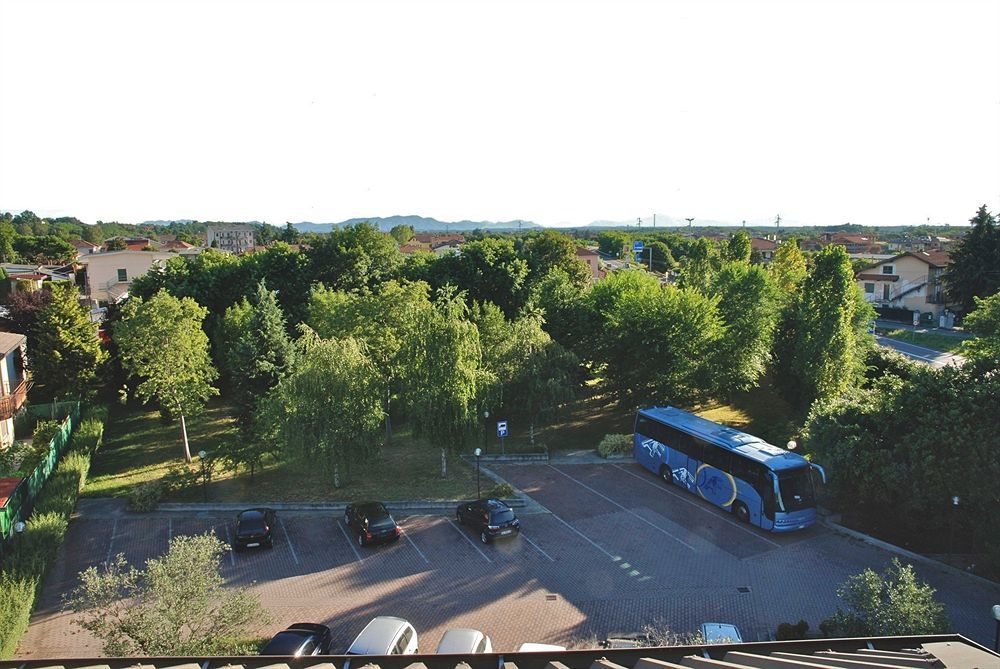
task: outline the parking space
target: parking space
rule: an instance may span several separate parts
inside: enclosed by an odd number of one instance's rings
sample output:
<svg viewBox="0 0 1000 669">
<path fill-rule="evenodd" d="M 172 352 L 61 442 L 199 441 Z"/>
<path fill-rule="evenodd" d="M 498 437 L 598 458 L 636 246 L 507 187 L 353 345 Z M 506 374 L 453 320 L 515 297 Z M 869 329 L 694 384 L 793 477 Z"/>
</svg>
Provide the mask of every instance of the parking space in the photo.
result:
<svg viewBox="0 0 1000 669">
<path fill-rule="evenodd" d="M 707 620 L 736 623 L 751 640 L 773 631 L 780 622 L 806 619 L 815 627 L 839 605 L 835 590 L 849 575 L 870 567 L 881 570 L 893 555 L 818 527 L 790 535 L 774 535 L 737 523 L 729 514 L 666 484 L 632 463 L 592 465 L 512 465 L 496 467 L 502 476 L 540 502 L 548 512 L 521 513 L 522 535 L 484 545 L 470 528 L 460 526 L 452 514 L 399 517 L 402 539 L 384 546 L 360 547 L 340 516 L 318 512 L 282 512 L 275 523 L 273 548 L 226 553 L 221 569 L 228 585 L 253 587 L 275 619 L 267 633 L 299 620 L 322 621 L 333 628 L 341 650 L 373 615 L 397 615 L 411 620 L 419 632 L 421 650 L 433 650 L 442 633 L 452 627 L 476 627 L 492 635 L 495 648 L 506 651 L 527 640 L 573 645 L 589 637 L 634 632 L 649 622 L 662 621 L 674 631 L 689 632 Z M 92 638 L 71 625 L 71 617 L 60 610 L 60 594 L 73 588 L 79 571 L 122 553 L 136 566 L 165 551 L 169 537 L 212 532 L 227 542 L 232 540 L 233 514 L 159 514 L 151 516 L 83 514 L 71 523 L 66 541 L 19 654 L 25 655 L 79 655 L 100 650 Z M 948 606 L 956 630 L 974 639 L 989 641 L 992 629 L 982 613 L 1000 598 L 1000 588 L 917 564 L 918 574 L 932 584 Z"/>
</svg>

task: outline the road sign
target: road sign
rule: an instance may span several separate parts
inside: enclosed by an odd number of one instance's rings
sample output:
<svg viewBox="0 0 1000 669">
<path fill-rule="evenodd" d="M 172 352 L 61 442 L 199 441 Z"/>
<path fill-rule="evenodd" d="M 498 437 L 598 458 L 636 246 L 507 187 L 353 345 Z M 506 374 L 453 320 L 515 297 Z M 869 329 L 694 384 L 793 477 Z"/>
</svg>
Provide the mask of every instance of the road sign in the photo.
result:
<svg viewBox="0 0 1000 669">
<path fill-rule="evenodd" d="M 920 317 L 921 315 L 919 311 L 914 311 L 913 314 L 913 326 L 915 327 L 919 326 L 920 322 Z"/>
<path fill-rule="evenodd" d="M 507 437 L 508 433 L 507 421 L 505 420 L 503 421 L 497 421 L 497 436 L 501 438 Z"/>
<path fill-rule="evenodd" d="M 633 243 L 633 252 L 638 253 L 642 252 L 644 248 L 644 242 L 640 240 L 635 240 Z"/>
</svg>

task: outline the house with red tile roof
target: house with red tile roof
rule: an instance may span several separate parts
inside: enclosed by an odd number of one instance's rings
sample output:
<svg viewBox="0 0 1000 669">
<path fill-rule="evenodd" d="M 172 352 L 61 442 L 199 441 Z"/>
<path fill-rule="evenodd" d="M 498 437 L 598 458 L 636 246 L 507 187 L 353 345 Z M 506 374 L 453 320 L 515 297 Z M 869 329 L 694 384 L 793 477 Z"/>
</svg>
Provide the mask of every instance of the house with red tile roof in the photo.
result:
<svg viewBox="0 0 1000 669">
<path fill-rule="evenodd" d="M 863 292 L 865 299 L 877 307 L 898 308 L 932 314 L 936 320 L 946 309 L 954 309 L 954 305 L 948 302 L 942 276 L 952 260 L 948 251 L 934 251 L 906 252 L 866 267 L 856 273 L 856 280 Z"/>
</svg>

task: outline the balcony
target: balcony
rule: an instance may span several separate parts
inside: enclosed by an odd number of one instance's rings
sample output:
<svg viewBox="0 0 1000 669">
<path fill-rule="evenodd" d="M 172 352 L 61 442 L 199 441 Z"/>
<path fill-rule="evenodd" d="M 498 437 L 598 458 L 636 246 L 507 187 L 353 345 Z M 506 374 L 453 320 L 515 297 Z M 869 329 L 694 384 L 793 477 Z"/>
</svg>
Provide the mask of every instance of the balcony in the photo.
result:
<svg viewBox="0 0 1000 669">
<path fill-rule="evenodd" d="M 27 392 L 31 385 L 27 378 L 23 378 L 10 394 L 0 398 L 0 420 L 6 420 L 12 418 L 25 401 Z"/>
</svg>

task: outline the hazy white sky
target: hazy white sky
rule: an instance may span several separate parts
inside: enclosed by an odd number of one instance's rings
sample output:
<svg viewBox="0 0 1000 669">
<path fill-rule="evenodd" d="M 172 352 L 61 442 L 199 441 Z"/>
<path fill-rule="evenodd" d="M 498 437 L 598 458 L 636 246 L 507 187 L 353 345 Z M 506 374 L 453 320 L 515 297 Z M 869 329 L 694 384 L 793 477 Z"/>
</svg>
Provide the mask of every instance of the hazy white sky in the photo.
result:
<svg viewBox="0 0 1000 669">
<path fill-rule="evenodd" d="M 732 221 L 782 220 L 818 224 L 871 224 L 964 223 L 981 203 L 1000 210 L 1000 1 L 948 1 L 601 2 L 364 2 L 80 1 L 0 0 L 0 209 L 126 222 L 154 219 L 337 221 L 352 217 L 418 214 L 446 220 L 530 220 L 551 225 L 666 215 Z"/>
</svg>

